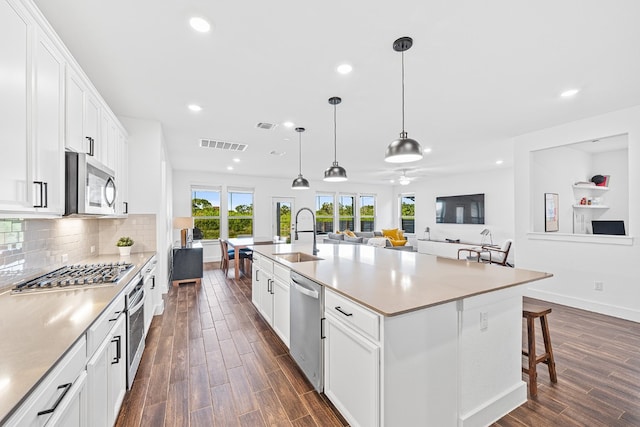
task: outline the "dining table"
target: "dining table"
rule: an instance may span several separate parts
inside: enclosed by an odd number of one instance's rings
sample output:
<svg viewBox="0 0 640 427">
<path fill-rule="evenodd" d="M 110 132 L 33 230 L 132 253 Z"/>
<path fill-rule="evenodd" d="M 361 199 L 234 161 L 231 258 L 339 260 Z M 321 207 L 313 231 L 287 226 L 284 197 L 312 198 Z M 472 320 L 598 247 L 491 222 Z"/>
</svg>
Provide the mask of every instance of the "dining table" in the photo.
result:
<svg viewBox="0 0 640 427">
<path fill-rule="evenodd" d="M 265 245 L 270 244 L 285 243 L 287 239 L 282 239 L 271 237 L 238 237 L 225 239 L 226 242 L 230 247 L 234 249 L 234 261 L 235 279 L 238 280 L 240 273 L 239 267 L 240 263 L 240 249 L 241 249 L 257 245 Z"/>
</svg>

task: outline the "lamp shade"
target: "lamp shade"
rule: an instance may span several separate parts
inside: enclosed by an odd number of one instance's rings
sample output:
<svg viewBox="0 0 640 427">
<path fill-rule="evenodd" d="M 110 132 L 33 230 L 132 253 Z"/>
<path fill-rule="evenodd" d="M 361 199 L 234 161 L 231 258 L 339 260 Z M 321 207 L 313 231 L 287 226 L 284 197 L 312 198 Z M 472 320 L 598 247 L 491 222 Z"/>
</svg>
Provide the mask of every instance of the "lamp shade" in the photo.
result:
<svg viewBox="0 0 640 427">
<path fill-rule="evenodd" d="M 423 153 L 421 145 L 415 140 L 407 137 L 406 132 L 401 133 L 399 138 L 391 142 L 388 146 L 385 153 L 385 161 L 392 163 L 404 163 L 417 161 L 423 158 Z"/>
<path fill-rule="evenodd" d="M 189 229 L 193 228 L 194 224 L 193 219 L 192 217 L 174 217 L 173 222 L 173 227 L 176 229 Z"/>
<path fill-rule="evenodd" d="M 305 190 L 310 188 L 309 183 L 307 179 L 305 179 L 300 173 L 297 178 L 293 180 L 291 187 L 291 189 L 298 190 Z"/>
<path fill-rule="evenodd" d="M 324 181 L 331 182 L 342 182 L 348 180 L 347 176 L 346 171 L 343 167 L 339 166 L 338 161 L 334 161 L 331 167 L 327 168 L 324 172 Z"/>
</svg>

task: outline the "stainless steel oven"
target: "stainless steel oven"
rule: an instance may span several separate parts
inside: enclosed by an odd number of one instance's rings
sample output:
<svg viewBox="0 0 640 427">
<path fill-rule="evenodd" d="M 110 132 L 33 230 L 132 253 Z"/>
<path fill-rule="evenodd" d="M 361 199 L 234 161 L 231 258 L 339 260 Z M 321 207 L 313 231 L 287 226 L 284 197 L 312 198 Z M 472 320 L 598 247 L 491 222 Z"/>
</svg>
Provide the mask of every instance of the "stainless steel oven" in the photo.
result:
<svg viewBox="0 0 640 427">
<path fill-rule="evenodd" d="M 132 283 L 135 283 L 127 290 L 126 299 L 127 325 L 127 381 L 128 387 L 130 390 L 139 365 L 145 345 L 145 326 L 144 307 L 145 299 L 144 280 L 139 273 Z"/>
</svg>

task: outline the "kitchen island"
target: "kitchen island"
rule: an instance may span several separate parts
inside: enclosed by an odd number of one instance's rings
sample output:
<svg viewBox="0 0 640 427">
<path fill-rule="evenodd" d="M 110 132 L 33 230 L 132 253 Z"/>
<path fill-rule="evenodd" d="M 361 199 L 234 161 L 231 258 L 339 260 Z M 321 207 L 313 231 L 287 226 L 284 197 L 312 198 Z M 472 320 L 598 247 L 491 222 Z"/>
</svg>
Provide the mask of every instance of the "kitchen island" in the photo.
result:
<svg viewBox="0 0 640 427">
<path fill-rule="evenodd" d="M 325 291 L 324 392 L 352 425 L 375 426 L 417 425 L 452 426 L 484 426 L 494 421 L 526 401 L 527 391 L 521 376 L 522 295 L 526 283 L 550 277 L 552 274 L 437 257 L 430 255 L 357 245 L 319 245 L 318 261 L 290 262 L 279 254 L 295 252 L 312 253 L 311 245 L 255 246 L 254 251 L 322 285 Z"/>
</svg>

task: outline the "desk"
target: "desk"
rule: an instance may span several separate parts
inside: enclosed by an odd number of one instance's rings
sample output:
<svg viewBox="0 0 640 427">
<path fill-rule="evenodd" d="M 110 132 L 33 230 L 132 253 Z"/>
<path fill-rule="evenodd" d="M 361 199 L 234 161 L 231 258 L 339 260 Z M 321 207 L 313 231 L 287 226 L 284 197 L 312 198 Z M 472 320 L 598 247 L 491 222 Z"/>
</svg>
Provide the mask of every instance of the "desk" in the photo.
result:
<svg viewBox="0 0 640 427">
<path fill-rule="evenodd" d="M 260 245 L 264 245 L 278 243 L 284 243 L 284 241 L 280 242 L 274 242 L 272 237 L 244 237 L 240 238 L 230 238 L 225 240 L 230 247 L 234 249 L 234 259 L 235 279 L 238 280 L 239 276 L 240 249 L 245 248 L 251 246 Z M 223 256 L 225 255 L 221 254 Z"/>
</svg>

